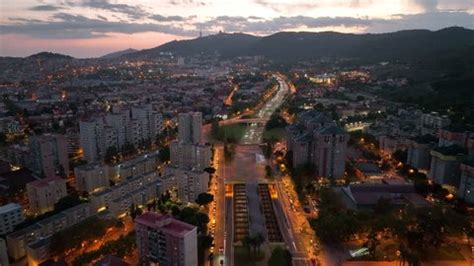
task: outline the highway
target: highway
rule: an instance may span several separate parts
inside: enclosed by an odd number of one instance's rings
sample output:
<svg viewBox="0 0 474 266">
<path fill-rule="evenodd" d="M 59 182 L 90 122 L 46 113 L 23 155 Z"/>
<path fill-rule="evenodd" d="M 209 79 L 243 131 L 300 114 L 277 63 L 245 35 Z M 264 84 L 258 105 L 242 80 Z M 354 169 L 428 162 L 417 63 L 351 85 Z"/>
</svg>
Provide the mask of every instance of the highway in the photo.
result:
<svg viewBox="0 0 474 266">
<path fill-rule="evenodd" d="M 282 76 L 278 74 L 274 74 L 273 76 L 278 82 L 278 88 L 277 92 L 272 99 L 268 100 L 263 106 L 255 115 L 255 119 L 261 119 L 265 121 L 268 121 L 273 113 L 279 108 L 288 94 L 290 90 L 289 86 L 284 80 Z M 250 127 L 248 127 L 241 141 L 242 144 L 261 144 L 264 130 L 264 123 L 252 123 Z"/>
</svg>

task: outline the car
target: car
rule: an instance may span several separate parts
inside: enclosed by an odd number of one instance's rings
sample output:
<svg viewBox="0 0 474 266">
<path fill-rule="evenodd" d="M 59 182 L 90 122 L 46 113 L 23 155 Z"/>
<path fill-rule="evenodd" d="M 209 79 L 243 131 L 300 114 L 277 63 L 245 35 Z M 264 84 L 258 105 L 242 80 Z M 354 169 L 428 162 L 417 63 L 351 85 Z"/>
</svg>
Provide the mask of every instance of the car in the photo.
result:
<svg viewBox="0 0 474 266">
<path fill-rule="evenodd" d="M 222 246 L 219 248 L 219 252 L 222 253 L 223 253 L 224 249 Z"/>
</svg>

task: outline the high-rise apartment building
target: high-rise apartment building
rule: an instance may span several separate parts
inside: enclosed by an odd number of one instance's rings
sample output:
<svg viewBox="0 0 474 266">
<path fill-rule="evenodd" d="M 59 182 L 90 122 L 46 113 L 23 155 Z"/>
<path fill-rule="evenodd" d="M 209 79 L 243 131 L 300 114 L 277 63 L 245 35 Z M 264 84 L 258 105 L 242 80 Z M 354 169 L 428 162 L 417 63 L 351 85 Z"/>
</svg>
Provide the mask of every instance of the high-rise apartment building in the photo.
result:
<svg viewBox="0 0 474 266">
<path fill-rule="evenodd" d="M 345 172 L 345 165 L 347 144 L 349 137 L 345 131 L 335 125 L 325 127 L 315 132 L 313 140 L 313 161 L 317 171 L 317 176 L 333 178 L 339 178 L 344 176 Z"/>
<path fill-rule="evenodd" d="M 197 144 L 201 143 L 202 121 L 202 113 L 198 112 L 191 112 L 189 113 L 180 113 L 178 116 L 178 141 L 181 143 L 186 143 Z"/>
<path fill-rule="evenodd" d="M 69 175 L 69 165 L 67 149 L 68 146 L 66 136 L 59 134 L 46 134 L 41 136 L 36 136 L 32 138 L 30 143 L 31 159 L 31 170 L 35 173 L 47 177 L 54 177 L 57 175 Z"/>
<path fill-rule="evenodd" d="M 163 215 L 156 213 L 148 212 L 138 217 L 135 221 L 135 226 L 137 243 L 140 265 L 162 265 L 185 266 L 193 266 L 198 265 L 197 244 L 197 227 L 177 220 L 168 215 Z"/>
<path fill-rule="evenodd" d="M 102 117 L 97 117 L 89 119 L 85 120 L 81 120 L 79 123 L 80 133 L 80 144 L 82 148 L 84 157 L 85 160 L 90 163 L 99 161 L 105 156 L 106 148 L 105 137 L 104 122 Z"/>
<path fill-rule="evenodd" d="M 294 167 L 298 167 L 307 164 L 313 164 L 316 168 L 316 175 L 320 177 L 339 178 L 344 176 L 345 170 L 345 163 L 347 151 L 347 144 L 349 137 L 345 131 L 337 126 L 326 114 L 313 110 L 301 113 L 298 117 L 296 123 L 287 127 L 287 145 L 288 149 L 292 154 Z"/>
<path fill-rule="evenodd" d="M 54 206 L 59 200 L 67 195 L 66 184 L 66 180 L 62 178 L 56 177 L 52 177 L 34 181 L 29 183 L 26 185 L 28 198 L 30 211 L 35 214 L 42 214 L 54 210 Z"/>
<path fill-rule="evenodd" d="M 210 166 L 210 162 L 212 153 L 209 145 L 179 143 L 178 141 L 175 141 L 170 144 L 170 158 L 171 164 L 182 168 L 202 170 Z"/>
<path fill-rule="evenodd" d="M 137 148 L 147 142 L 151 142 L 155 141 L 156 137 L 162 130 L 162 118 L 161 114 L 154 110 L 151 104 L 127 109 L 114 108 L 112 113 L 86 120 L 80 121 L 80 132 L 81 146 L 84 151 L 84 158 L 90 163 L 99 161 L 103 159 L 109 147 L 115 147 L 117 151 L 121 150 L 127 145 L 132 145 Z"/>
</svg>

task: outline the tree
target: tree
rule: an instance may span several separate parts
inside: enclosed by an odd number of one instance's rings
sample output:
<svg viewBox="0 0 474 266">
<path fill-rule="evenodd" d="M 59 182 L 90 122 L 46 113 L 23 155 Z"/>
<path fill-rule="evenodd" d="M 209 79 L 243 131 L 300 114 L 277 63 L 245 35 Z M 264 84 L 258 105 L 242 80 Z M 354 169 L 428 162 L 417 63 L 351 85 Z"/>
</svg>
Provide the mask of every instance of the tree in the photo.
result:
<svg viewBox="0 0 474 266">
<path fill-rule="evenodd" d="M 260 252 L 260 248 L 263 243 L 265 242 L 265 238 L 262 233 L 258 233 L 253 237 L 254 241 L 253 242 L 255 246 L 256 250 L 256 252 Z"/>
<path fill-rule="evenodd" d="M 269 178 L 271 178 L 273 174 L 272 173 L 272 168 L 268 165 L 266 166 L 265 167 L 266 177 Z"/>
<path fill-rule="evenodd" d="M 214 139 L 218 139 L 219 137 L 219 124 L 218 120 L 213 120 L 211 126 L 211 135 Z"/>
<path fill-rule="evenodd" d="M 377 237 L 377 233 L 375 230 L 371 230 L 368 236 L 368 239 L 366 243 L 369 253 L 372 258 L 375 258 L 376 248 L 380 245 L 380 241 Z"/>
<path fill-rule="evenodd" d="M 213 175 L 216 171 L 217 170 L 213 167 L 207 167 L 203 170 L 206 172 L 211 175 L 212 173 Z"/>
<path fill-rule="evenodd" d="M 202 205 L 208 205 L 210 203 L 214 200 L 214 196 L 212 194 L 206 193 L 200 193 L 195 201 L 197 204 Z"/>
<path fill-rule="evenodd" d="M 169 146 L 164 146 L 166 147 L 161 148 L 159 152 L 159 157 L 161 162 L 165 162 L 170 160 L 170 150 Z"/>
<path fill-rule="evenodd" d="M 280 246 L 276 246 L 272 251 L 271 256 L 268 262 L 268 266 L 291 266 L 292 264 L 292 257 L 290 252 L 288 249 L 284 249 Z"/>
</svg>

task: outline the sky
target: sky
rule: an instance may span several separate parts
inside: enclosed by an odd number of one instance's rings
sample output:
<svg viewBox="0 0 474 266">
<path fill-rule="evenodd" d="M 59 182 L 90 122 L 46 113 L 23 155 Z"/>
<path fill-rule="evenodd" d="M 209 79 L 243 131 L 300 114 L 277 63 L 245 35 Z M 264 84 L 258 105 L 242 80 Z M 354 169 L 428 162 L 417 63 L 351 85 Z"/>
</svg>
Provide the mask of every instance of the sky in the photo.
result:
<svg viewBox="0 0 474 266">
<path fill-rule="evenodd" d="M 0 0 L 0 56 L 26 56 L 43 51 L 48 51 L 66 54 L 80 58 L 94 57 L 129 48 L 139 49 L 152 48 L 173 40 L 196 38 L 201 32 L 203 36 L 223 31 L 228 32 L 242 32 L 262 36 L 281 31 L 334 31 L 350 33 L 379 33 L 410 29 L 421 29 L 438 30 L 446 27 L 457 26 L 474 29 L 474 0 L 236 0 Z"/>
</svg>

